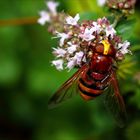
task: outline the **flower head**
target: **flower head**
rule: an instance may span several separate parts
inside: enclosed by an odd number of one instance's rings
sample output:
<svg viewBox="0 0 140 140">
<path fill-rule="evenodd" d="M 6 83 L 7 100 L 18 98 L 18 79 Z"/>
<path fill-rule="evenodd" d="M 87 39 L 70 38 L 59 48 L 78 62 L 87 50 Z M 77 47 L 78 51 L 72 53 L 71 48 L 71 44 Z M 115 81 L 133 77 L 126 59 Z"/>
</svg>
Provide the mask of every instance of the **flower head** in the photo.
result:
<svg viewBox="0 0 140 140">
<path fill-rule="evenodd" d="M 116 31 L 112 26 L 112 25 L 108 26 L 107 26 L 105 30 L 107 38 L 108 37 L 110 36 L 112 39 L 113 37 L 116 33 Z"/>
<path fill-rule="evenodd" d="M 56 8 L 58 4 L 59 3 L 51 2 L 49 1 L 47 4 L 49 8 L 50 12 L 51 13 L 44 11 L 40 12 L 41 17 L 38 21 L 39 23 L 43 25 L 47 22 L 53 23 L 52 24 L 56 23 L 54 26 L 52 25 L 50 29 L 54 29 L 58 28 L 58 30 L 53 30 L 53 34 L 57 36 L 54 38 L 59 38 L 59 45 L 57 48 L 53 48 L 53 53 L 56 59 L 56 60 L 52 61 L 52 65 L 54 65 L 58 70 L 62 70 L 65 68 L 70 70 L 75 67 L 80 67 L 89 60 L 91 60 L 91 55 L 94 54 L 95 49 L 94 48 L 98 43 L 102 43 L 104 46 L 104 50 L 106 50 L 102 53 L 107 56 L 110 47 L 114 47 L 116 53 L 115 55 L 117 60 L 123 60 L 125 54 L 127 53 L 131 53 L 131 51 L 127 49 L 130 45 L 131 44 L 127 41 L 123 42 L 122 41 L 120 37 L 116 35 L 116 31 L 110 23 L 108 19 L 104 17 L 102 18 L 97 19 L 97 21 L 90 20 L 82 22 L 83 23 L 78 23 L 79 19 L 80 19 L 79 14 L 76 14 L 74 18 L 70 16 L 67 17 L 66 14 L 62 14 L 58 13 L 55 16 L 54 13 L 56 13 Z M 63 28 L 63 30 L 60 30 L 58 25 L 56 21 L 62 22 Z M 50 19 L 50 17 L 54 17 L 54 19 Z M 105 45 L 107 41 L 108 43 L 109 44 Z M 59 16 L 62 15 L 61 17 Z M 63 23 L 62 21 L 63 18 Z"/>
<path fill-rule="evenodd" d="M 81 61 L 84 55 L 84 52 L 82 51 L 78 52 L 77 52 L 74 57 L 76 59 L 76 63 L 77 65 L 81 65 L 81 62 L 83 61 Z"/>
<path fill-rule="evenodd" d="M 131 51 L 129 50 L 128 49 L 129 45 L 130 47 L 130 42 L 128 42 L 127 40 L 122 43 L 119 43 L 118 45 L 119 51 L 123 54 L 130 53 L 131 55 Z"/>
<path fill-rule="evenodd" d="M 70 16 L 69 15 L 66 19 L 66 23 L 70 25 L 77 25 L 77 23 L 80 18 L 79 14 L 76 14 L 76 16 L 74 18 Z"/>
<path fill-rule="evenodd" d="M 44 10 L 39 12 L 40 18 L 38 19 L 38 23 L 42 25 L 45 25 L 46 22 L 50 22 L 48 23 L 52 22 L 57 14 L 57 10 L 56 9 L 59 4 L 59 3 L 52 1 L 47 1 L 46 3 L 48 10 L 49 11 Z"/>
<path fill-rule="evenodd" d="M 69 59 L 67 64 L 67 68 L 70 70 L 75 66 L 81 66 L 82 59 L 84 55 L 85 54 L 81 51 L 79 52 L 77 52 L 74 57 L 73 57 Z"/>
<path fill-rule="evenodd" d="M 46 22 L 50 22 L 50 16 L 48 12 L 44 11 L 40 11 L 39 15 L 40 13 L 40 18 L 38 19 L 38 23 L 42 25 L 45 25 Z"/>
<path fill-rule="evenodd" d="M 80 36 L 83 40 L 88 41 L 90 41 L 94 39 L 96 37 L 93 35 L 94 29 L 93 30 L 94 27 L 90 29 L 88 28 L 86 28 L 83 34 L 80 34 Z"/>
<path fill-rule="evenodd" d="M 58 70 L 62 70 L 63 69 L 63 65 L 64 63 L 64 68 L 66 68 L 70 70 L 75 67 L 80 67 L 89 60 L 92 58 L 90 58 L 92 54 L 93 52 L 94 54 L 94 48 L 98 43 L 102 43 L 106 49 L 107 50 L 104 50 L 103 54 L 107 55 L 110 47 L 114 47 L 116 53 L 115 55 L 117 60 L 123 60 L 125 54 L 130 52 L 128 48 L 130 44 L 128 41 L 122 42 L 121 38 L 120 37 L 116 35 L 116 31 L 110 23 L 107 18 L 103 17 L 104 18 L 97 19 L 97 21 L 86 21 L 78 24 L 78 26 L 73 26 L 73 27 L 70 25 L 76 25 L 79 18 L 75 21 L 74 22 L 67 17 L 65 18 L 68 20 L 66 25 L 64 29 L 65 29 L 64 32 L 55 32 L 57 38 L 60 38 L 59 43 L 60 47 L 56 48 L 55 47 L 53 53 L 59 61 L 55 60 L 53 61 L 53 65 L 55 65 Z"/>
<path fill-rule="evenodd" d="M 104 28 L 110 25 L 110 24 L 107 18 L 105 17 L 97 19 L 97 23 L 103 27 Z"/>
<path fill-rule="evenodd" d="M 60 37 L 60 46 L 63 46 L 64 44 L 65 39 L 68 39 L 69 37 L 69 35 L 65 33 L 63 33 L 55 32 L 57 33 L 57 37 Z"/>
<path fill-rule="evenodd" d="M 76 65 L 76 59 L 72 58 L 70 59 L 69 60 L 66 67 L 67 68 L 70 70 Z"/>
<path fill-rule="evenodd" d="M 93 33 L 95 31 L 96 33 L 96 30 L 99 34 L 101 30 L 101 25 L 100 25 L 96 22 L 95 21 L 92 23 L 94 27 L 92 27 Z"/>
<path fill-rule="evenodd" d="M 55 66 L 57 70 L 63 70 L 63 61 L 64 63 L 63 59 L 57 59 L 59 60 L 54 60 L 52 61 L 52 65 L 54 65 Z"/>
<path fill-rule="evenodd" d="M 69 54 L 73 54 L 77 49 L 77 44 L 73 44 L 70 42 L 66 43 L 70 46 L 67 48 L 67 50 Z"/>
<path fill-rule="evenodd" d="M 107 6 L 112 9 L 115 9 L 120 11 L 126 15 L 134 13 L 134 9 L 136 1 L 137 0 L 106 0 Z"/>
<path fill-rule="evenodd" d="M 59 48 L 53 48 L 54 52 L 53 50 L 53 54 L 57 57 L 64 57 L 66 53 L 67 52 L 63 49 L 58 47 Z"/>
<path fill-rule="evenodd" d="M 55 15 L 57 12 L 57 10 L 56 9 L 59 4 L 59 3 L 53 1 L 49 1 L 47 2 L 46 3 L 46 4 L 50 12 Z"/>
</svg>

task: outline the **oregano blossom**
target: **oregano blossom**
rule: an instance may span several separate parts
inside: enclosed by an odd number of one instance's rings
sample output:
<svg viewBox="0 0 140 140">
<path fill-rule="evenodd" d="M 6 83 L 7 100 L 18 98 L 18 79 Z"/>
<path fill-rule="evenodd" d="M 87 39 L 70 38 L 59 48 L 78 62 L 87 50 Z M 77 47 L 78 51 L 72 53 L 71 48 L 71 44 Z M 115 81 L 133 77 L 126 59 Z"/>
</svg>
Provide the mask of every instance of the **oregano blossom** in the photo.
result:
<svg viewBox="0 0 140 140">
<path fill-rule="evenodd" d="M 79 14 L 76 14 L 76 16 L 74 18 L 70 16 L 69 15 L 66 19 L 66 23 L 70 25 L 77 25 L 77 23 L 80 18 Z"/>
<path fill-rule="evenodd" d="M 130 42 L 128 42 L 127 40 L 122 43 L 120 43 L 119 42 L 118 47 L 120 50 L 119 51 L 123 54 L 129 53 L 132 54 L 130 50 L 128 49 L 130 46 Z"/>
<path fill-rule="evenodd" d="M 108 50 L 107 47 L 112 46 L 114 46 L 116 54 L 116 60 L 120 61 L 120 60 L 124 59 L 125 54 L 127 53 L 131 53 L 130 49 L 129 51 L 130 44 L 131 43 L 126 40 L 127 41 L 122 41 L 122 40 L 117 34 L 117 32 L 113 26 L 110 22 L 106 17 L 100 18 L 96 20 L 91 20 L 85 21 L 87 20 L 80 22 L 79 20 L 81 15 L 77 14 L 73 17 L 63 12 L 59 13 L 55 11 L 57 6 L 60 5 L 57 3 L 49 3 L 48 6 L 49 9 L 49 13 L 43 13 L 45 14 L 43 15 L 48 14 L 48 19 L 40 19 L 41 21 L 40 23 L 44 25 L 45 22 L 50 22 L 49 31 L 54 34 L 54 38 L 58 38 L 59 46 L 55 48 L 53 48 L 53 55 L 55 56 L 55 60 L 53 60 L 51 64 L 55 66 L 57 70 L 61 70 L 66 69 L 70 70 L 75 67 L 80 67 L 85 63 L 87 63 L 90 55 L 91 55 L 90 48 L 92 47 L 94 51 L 94 47 L 99 43 L 101 43 L 106 46 L 106 50 L 104 50 L 104 54 L 108 54 Z M 51 10 L 50 5 L 53 5 Z M 53 14 L 51 13 L 55 13 L 55 15 Z"/>
<path fill-rule="evenodd" d="M 63 70 L 63 59 L 59 59 L 57 60 L 53 60 L 52 62 L 52 66 L 53 64 L 56 68 L 56 69 L 60 71 L 61 70 Z"/>
<path fill-rule="evenodd" d="M 56 14 L 57 12 L 57 8 L 59 4 L 58 2 L 51 1 L 47 1 L 46 4 L 49 10 L 52 14 Z"/>
<path fill-rule="evenodd" d="M 48 12 L 46 11 L 40 11 L 39 15 L 40 13 L 40 18 L 38 19 L 38 23 L 42 25 L 45 25 L 46 22 L 50 22 L 50 16 Z"/>
</svg>

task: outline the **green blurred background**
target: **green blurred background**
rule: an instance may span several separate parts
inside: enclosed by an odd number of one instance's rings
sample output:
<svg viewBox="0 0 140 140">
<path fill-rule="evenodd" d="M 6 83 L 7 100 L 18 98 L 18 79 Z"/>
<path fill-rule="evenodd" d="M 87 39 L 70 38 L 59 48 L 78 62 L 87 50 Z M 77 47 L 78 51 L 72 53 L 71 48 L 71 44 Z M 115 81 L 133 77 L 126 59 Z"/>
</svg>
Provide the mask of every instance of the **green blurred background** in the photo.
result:
<svg viewBox="0 0 140 140">
<path fill-rule="evenodd" d="M 139 8 L 140 4 L 137 1 L 136 14 L 131 17 L 135 19 L 132 27 L 132 22 L 122 24 L 118 27 L 118 31 L 123 37 L 131 42 L 133 55 L 129 56 L 126 60 L 129 68 L 129 72 L 126 68 L 125 73 L 129 73 L 131 74 L 126 74 L 124 79 L 121 79 L 120 84 L 121 93 L 123 94 L 128 114 L 128 121 L 125 128 L 119 128 L 114 122 L 110 115 L 106 110 L 101 100 L 96 100 L 88 102 L 85 102 L 78 96 L 67 102 L 57 108 L 52 110 L 48 110 L 47 105 L 50 97 L 64 81 L 74 73 L 74 71 L 70 72 L 65 71 L 61 72 L 57 71 L 50 63 L 53 58 L 52 53 L 52 47 L 57 47 L 57 41 L 51 39 L 52 36 L 47 31 L 47 29 L 34 22 L 29 24 L 12 24 L 14 23 L 9 21 L 15 19 L 38 17 L 39 11 L 46 8 L 45 5 L 44 0 L 1 0 L 0 3 L 0 140 L 100 140 L 104 139 L 111 140 L 140 140 L 140 62 L 140 30 L 139 26 L 140 22 L 139 18 L 140 14 Z M 97 6 L 96 0 L 59 0 L 61 4 L 59 8 L 60 11 L 64 10 L 66 12 L 72 15 L 80 12 L 82 19 L 96 19 L 97 17 L 101 17 L 107 14 L 105 9 Z M 2 20 L 10 20 L 4 24 L 2 24 Z"/>
</svg>

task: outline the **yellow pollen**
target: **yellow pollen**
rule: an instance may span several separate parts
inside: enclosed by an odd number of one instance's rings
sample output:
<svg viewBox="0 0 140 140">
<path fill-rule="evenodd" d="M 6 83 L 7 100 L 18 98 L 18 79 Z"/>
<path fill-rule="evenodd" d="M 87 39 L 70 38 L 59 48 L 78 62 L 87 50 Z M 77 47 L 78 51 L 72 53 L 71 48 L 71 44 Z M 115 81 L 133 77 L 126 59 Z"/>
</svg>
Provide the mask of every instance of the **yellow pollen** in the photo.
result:
<svg viewBox="0 0 140 140">
<path fill-rule="evenodd" d="M 110 42 L 109 44 L 108 40 L 102 40 L 102 42 L 101 42 L 104 46 L 104 50 L 103 54 L 106 55 L 107 55 L 110 47 Z"/>
</svg>

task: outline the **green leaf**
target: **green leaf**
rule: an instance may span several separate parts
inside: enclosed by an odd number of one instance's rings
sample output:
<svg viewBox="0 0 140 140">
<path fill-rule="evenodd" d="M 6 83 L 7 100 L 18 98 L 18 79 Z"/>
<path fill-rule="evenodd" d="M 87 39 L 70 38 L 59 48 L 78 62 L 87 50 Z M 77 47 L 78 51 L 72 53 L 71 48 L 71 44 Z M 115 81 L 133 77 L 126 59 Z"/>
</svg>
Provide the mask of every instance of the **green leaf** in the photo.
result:
<svg viewBox="0 0 140 140">
<path fill-rule="evenodd" d="M 133 46 L 131 50 L 132 50 L 132 52 L 136 51 L 134 52 L 140 51 L 140 44 L 138 45 Z"/>
<path fill-rule="evenodd" d="M 130 37 L 134 34 L 135 24 L 136 21 L 134 19 L 130 20 L 124 20 L 126 19 L 122 20 L 117 26 L 116 29 L 118 34 L 122 36 L 123 40 L 128 40 L 132 38 Z"/>
<path fill-rule="evenodd" d="M 5 85 L 9 84 L 11 85 L 18 81 L 19 78 L 21 73 L 21 67 L 18 60 L 17 61 L 16 57 L 8 55 L 7 53 L 5 56 L 3 55 L 0 56 L 0 84 Z"/>
<path fill-rule="evenodd" d="M 135 95 L 131 98 L 130 99 L 130 103 L 135 104 L 139 110 L 140 108 L 140 101 L 139 103 L 140 95 L 140 88 L 138 86 L 135 90 Z"/>
<path fill-rule="evenodd" d="M 135 70 L 136 62 L 136 60 L 135 62 L 132 56 L 128 56 L 124 59 L 126 60 L 122 60 L 124 61 L 118 64 L 118 71 L 117 72 L 120 77 L 124 79 L 126 77 L 129 75 L 133 74 Z"/>
<path fill-rule="evenodd" d="M 125 133 L 127 140 L 132 140 L 136 139 L 139 140 L 140 138 L 140 132 L 139 134 L 140 126 L 140 121 L 138 120 L 136 120 L 134 121 L 130 124 L 126 130 L 126 135 Z"/>
<path fill-rule="evenodd" d="M 82 12 L 84 13 L 80 13 L 80 21 L 87 20 L 95 20 L 99 17 L 98 16 L 96 13 L 92 12 Z"/>
</svg>

